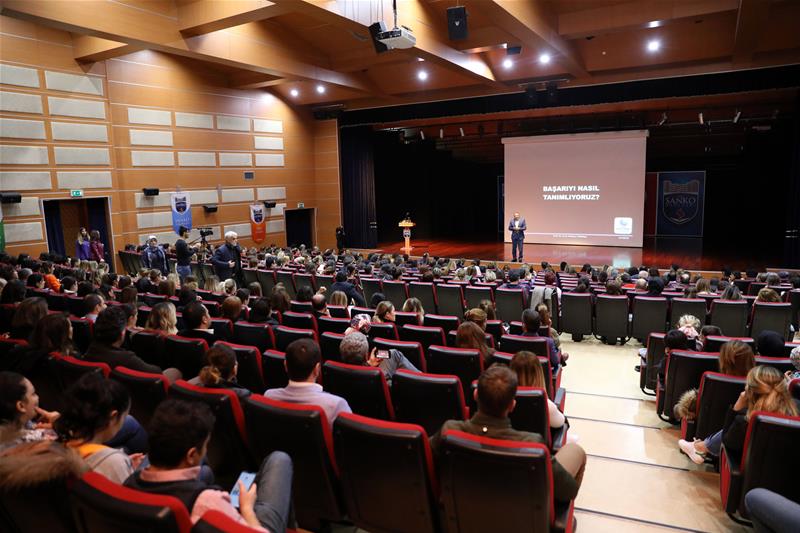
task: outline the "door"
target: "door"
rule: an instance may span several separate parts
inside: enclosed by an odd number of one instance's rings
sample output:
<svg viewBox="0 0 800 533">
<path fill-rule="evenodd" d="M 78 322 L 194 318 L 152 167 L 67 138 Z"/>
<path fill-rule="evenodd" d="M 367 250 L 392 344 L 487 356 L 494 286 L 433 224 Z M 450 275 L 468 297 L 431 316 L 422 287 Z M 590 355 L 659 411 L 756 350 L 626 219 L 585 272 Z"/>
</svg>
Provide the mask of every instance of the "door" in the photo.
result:
<svg viewBox="0 0 800 533">
<path fill-rule="evenodd" d="M 315 246 L 315 208 L 299 208 L 295 209 L 284 209 L 287 246 L 294 247 L 304 244 L 308 247 Z"/>
<path fill-rule="evenodd" d="M 112 245 L 108 229 L 109 213 L 108 198 L 104 197 L 94 198 L 44 200 L 44 210 L 47 239 L 50 252 L 71 257 L 76 255 L 76 246 L 77 236 L 81 227 L 85 227 L 88 231 L 97 230 L 100 234 L 100 240 L 105 244 L 105 261 L 113 266 L 113 261 L 109 260 L 113 257 Z"/>
</svg>

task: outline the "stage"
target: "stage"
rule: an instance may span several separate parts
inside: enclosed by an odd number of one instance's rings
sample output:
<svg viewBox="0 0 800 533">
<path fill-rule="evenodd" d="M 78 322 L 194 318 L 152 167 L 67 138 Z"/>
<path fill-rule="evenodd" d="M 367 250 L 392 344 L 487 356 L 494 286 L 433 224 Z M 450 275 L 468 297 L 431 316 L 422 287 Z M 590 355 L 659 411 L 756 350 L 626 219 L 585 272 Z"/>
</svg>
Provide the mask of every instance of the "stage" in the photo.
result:
<svg viewBox="0 0 800 533">
<path fill-rule="evenodd" d="M 544 260 L 556 266 L 562 261 L 566 261 L 571 265 L 578 268 L 586 262 L 594 266 L 609 265 L 623 267 L 647 265 L 667 269 L 674 263 L 691 270 L 719 272 L 727 265 L 735 270 L 777 268 L 777 259 L 761 256 L 757 259 L 744 253 L 710 251 L 704 248 L 702 239 L 672 238 L 645 238 L 643 248 L 541 244 L 524 243 L 524 262 L 538 265 Z M 416 240 L 412 238 L 412 256 L 418 256 L 425 252 L 433 256 L 510 262 L 512 258 L 512 243 L 486 241 L 482 242 L 470 242 L 451 240 Z M 379 243 L 378 250 L 388 253 L 402 253 L 403 242 L 399 241 Z"/>
</svg>

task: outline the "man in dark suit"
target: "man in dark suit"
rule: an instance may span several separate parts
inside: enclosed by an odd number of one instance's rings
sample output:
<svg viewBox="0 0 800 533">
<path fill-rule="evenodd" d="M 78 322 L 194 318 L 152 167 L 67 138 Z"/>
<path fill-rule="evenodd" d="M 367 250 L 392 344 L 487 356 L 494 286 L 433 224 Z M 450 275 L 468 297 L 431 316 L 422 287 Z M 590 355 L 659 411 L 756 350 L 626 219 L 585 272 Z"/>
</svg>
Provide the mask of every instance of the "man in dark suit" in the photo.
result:
<svg viewBox="0 0 800 533">
<path fill-rule="evenodd" d="M 520 212 L 515 212 L 512 219 L 509 224 L 508 230 L 511 232 L 513 261 L 516 262 L 519 258 L 519 261 L 523 261 L 523 255 L 524 235 L 527 228 L 525 219 L 520 217 Z"/>
<path fill-rule="evenodd" d="M 346 272 L 340 271 L 336 273 L 335 281 L 331 286 L 329 290 L 331 295 L 332 293 L 337 291 L 341 291 L 345 293 L 349 300 L 347 301 L 354 300 L 356 305 L 362 307 L 367 306 L 363 296 L 358 291 L 352 283 L 348 282 Z"/>
<path fill-rule="evenodd" d="M 200 301 L 195 301 L 185 305 L 182 315 L 186 329 L 179 331 L 178 335 L 182 337 L 198 339 L 202 339 L 206 341 L 209 347 L 218 340 L 224 340 L 221 336 L 216 334 L 214 330 L 210 329 L 211 325 L 211 318 L 207 309 Z"/>
<path fill-rule="evenodd" d="M 241 284 L 240 276 L 242 275 L 241 264 L 241 249 L 238 245 L 238 235 L 234 232 L 230 231 L 225 234 L 225 243 L 217 248 L 213 254 L 212 261 L 215 273 L 219 278 L 222 281 L 232 278 Z"/>
<path fill-rule="evenodd" d="M 521 336 L 539 338 L 545 338 L 546 340 L 550 363 L 553 373 L 557 370 L 562 362 L 561 355 L 550 337 L 545 337 L 539 334 L 539 329 L 541 325 L 541 321 L 539 313 L 533 309 L 527 309 L 522 312 L 523 332 Z"/>
<path fill-rule="evenodd" d="M 489 438 L 507 440 L 538 443 L 542 444 L 546 442 L 538 433 L 519 431 L 512 428 L 509 416 L 516 404 L 515 397 L 518 383 L 516 374 L 505 366 L 496 365 L 486 370 L 480 377 L 474 395 L 479 411 L 469 420 L 448 420 L 431 439 L 430 443 L 433 453 L 437 455 L 441 453 L 441 436 L 448 430 L 460 431 Z M 581 484 L 586 462 L 586 455 L 583 449 L 575 443 L 566 443 L 552 458 L 552 481 L 555 501 L 568 502 L 576 497 Z"/>
</svg>

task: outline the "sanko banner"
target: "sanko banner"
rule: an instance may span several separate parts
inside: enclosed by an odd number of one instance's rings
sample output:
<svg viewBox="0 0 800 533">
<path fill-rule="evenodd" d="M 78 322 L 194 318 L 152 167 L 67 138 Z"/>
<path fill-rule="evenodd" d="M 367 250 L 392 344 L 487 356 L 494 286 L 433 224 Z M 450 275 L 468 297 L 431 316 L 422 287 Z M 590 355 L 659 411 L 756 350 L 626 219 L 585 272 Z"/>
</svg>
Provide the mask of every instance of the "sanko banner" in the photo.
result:
<svg viewBox="0 0 800 533">
<path fill-rule="evenodd" d="M 703 233 L 705 188 L 705 171 L 688 171 L 686 172 L 664 172 L 658 173 L 657 220 L 657 235 L 662 236 L 702 237 Z"/>
</svg>

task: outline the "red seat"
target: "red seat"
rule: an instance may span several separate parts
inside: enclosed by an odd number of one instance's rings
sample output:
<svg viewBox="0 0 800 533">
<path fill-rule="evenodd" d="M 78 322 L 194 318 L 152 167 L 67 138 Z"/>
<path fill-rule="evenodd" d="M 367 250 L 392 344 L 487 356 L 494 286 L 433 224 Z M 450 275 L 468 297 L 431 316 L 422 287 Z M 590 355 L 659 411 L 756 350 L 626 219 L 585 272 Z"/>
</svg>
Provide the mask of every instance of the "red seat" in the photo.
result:
<svg viewBox="0 0 800 533">
<path fill-rule="evenodd" d="M 262 355 L 262 373 L 265 383 L 265 389 L 278 388 L 282 388 L 288 385 L 288 376 L 285 365 L 285 353 L 275 350 L 267 350 Z"/>
<path fill-rule="evenodd" d="M 258 533 L 262 530 L 255 529 L 247 525 L 237 521 L 220 511 L 215 510 L 211 510 L 205 512 L 192 529 L 192 533 Z M 287 530 L 288 533 L 294 530 Z"/>
<path fill-rule="evenodd" d="M 438 502 L 439 490 L 427 434 L 419 425 L 381 421 L 353 414 L 341 414 L 334 423 L 334 438 L 336 458 L 341 470 L 341 480 L 345 504 L 351 521 L 360 528 L 372 531 L 406 531 L 418 533 L 433 533 L 439 531 Z"/>
<path fill-rule="evenodd" d="M 131 396 L 131 407 L 130 414 L 136 418 L 144 427 L 148 427 L 149 421 L 157 406 L 166 398 L 169 385 L 164 375 L 138 371 L 119 366 L 111 371 L 110 377 L 126 386 Z"/>
<path fill-rule="evenodd" d="M 426 314 L 424 318 L 424 327 L 441 327 L 445 333 L 452 331 L 457 330 L 460 324 L 460 320 L 458 316 L 441 315 L 431 314 Z"/>
<path fill-rule="evenodd" d="M 288 345 L 295 340 L 303 338 L 309 338 L 319 343 L 315 329 L 300 329 L 281 325 L 274 328 L 275 338 L 275 346 L 277 350 L 285 352 Z"/>
<path fill-rule="evenodd" d="M 378 368 L 353 365 L 332 361 L 326 361 L 322 367 L 322 380 L 323 386 L 326 391 L 346 399 L 353 412 L 374 418 L 389 420 L 394 420 L 395 415 L 387 382 L 383 372 Z"/>
<path fill-rule="evenodd" d="M 323 361 L 331 360 L 336 361 L 341 361 L 341 357 L 339 348 L 341 341 L 345 336 L 341 333 L 326 332 L 321 334 L 320 339 L 321 354 Z"/>
<path fill-rule="evenodd" d="M 233 335 L 232 340 L 239 344 L 250 346 L 255 346 L 262 352 L 269 349 L 274 348 L 274 334 L 270 325 L 252 323 L 244 321 L 237 321 L 233 326 Z"/>
<path fill-rule="evenodd" d="M 530 351 L 538 356 L 549 357 L 548 342 L 549 337 L 531 337 L 520 335 L 503 335 L 500 340 L 500 349 L 507 353 L 515 353 L 519 351 Z"/>
<path fill-rule="evenodd" d="M 312 330 L 316 332 L 318 331 L 317 321 L 312 312 L 298 312 L 288 311 L 283 313 L 282 324 L 284 326 L 295 328 Z"/>
<path fill-rule="evenodd" d="M 322 316 L 317 319 L 318 334 L 321 335 L 326 332 L 331 332 L 341 334 L 345 332 L 350 325 L 350 318 L 335 318 L 326 316 Z"/>
<path fill-rule="evenodd" d="M 137 491 L 109 481 L 105 476 L 94 472 L 88 472 L 71 487 L 70 499 L 79 533 L 107 532 L 124 533 L 138 533 L 145 531 L 156 533 L 189 533 L 192 527 L 189 512 L 178 498 L 171 496 L 159 495 Z"/>
<path fill-rule="evenodd" d="M 202 402 L 209 406 L 216 417 L 215 424 L 208 447 L 207 459 L 214 472 L 218 484 L 224 487 L 232 487 L 242 470 L 252 471 L 255 465 L 247 445 L 247 437 L 243 411 L 236 393 L 232 390 L 221 388 L 209 388 L 192 385 L 185 381 L 179 379 L 169 388 L 169 397 Z"/>
<path fill-rule="evenodd" d="M 165 363 L 165 345 L 164 336 L 160 331 L 146 330 L 142 330 L 131 334 L 129 343 L 131 350 L 135 352 L 137 356 L 147 363 L 155 365 L 163 369 L 168 367 Z"/>
<path fill-rule="evenodd" d="M 313 309 L 311 302 L 303 302 L 294 300 L 290 300 L 290 306 L 289 311 L 297 313 L 312 313 Z"/>
<path fill-rule="evenodd" d="M 166 337 L 164 341 L 165 357 L 165 365 L 179 369 L 184 377 L 190 379 L 198 375 L 200 370 L 205 364 L 205 355 L 208 349 L 207 341 L 201 339 L 189 338 L 176 335 L 171 335 Z"/>
<path fill-rule="evenodd" d="M 397 421 L 418 424 L 424 428 L 429 435 L 435 434 L 441 427 L 444 422 L 451 419 L 464 420 L 469 419 L 469 410 L 466 405 L 463 392 L 463 388 L 458 377 L 453 375 L 427 374 L 401 369 L 395 373 L 391 392 Z"/>
<path fill-rule="evenodd" d="M 480 352 L 476 349 L 465 349 L 434 345 L 429 348 L 427 364 L 428 371 L 433 374 L 457 375 L 461 382 L 464 396 L 471 405 L 472 399 L 470 388 L 472 381 L 478 379 L 484 368 L 484 364 Z"/>
<path fill-rule="evenodd" d="M 214 344 L 224 345 L 230 347 L 234 352 L 237 358 L 238 366 L 237 380 L 238 384 L 254 393 L 261 394 L 266 388 L 263 373 L 262 358 L 261 353 L 257 347 L 237 344 L 222 341 L 218 341 Z"/>
<path fill-rule="evenodd" d="M 419 370 L 426 371 L 426 362 L 423 349 L 420 343 L 415 341 L 401 341 L 390 339 L 376 338 L 373 343 L 376 348 L 380 350 L 387 350 L 394 349 L 399 351 Z"/>
<path fill-rule="evenodd" d="M 414 341 L 419 342 L 427 355 L 429 347 L 433 345 L 438 345 L 442 346 L 446 345 L 446 339 L 442 327 L 433 327 L 405 325 L 400 330 L 400 339 L 404 341 Z"/>
<path fill-rule="evenodd" d="M 395 311 L 395 325 L 399 328 L 406 324 L 415 325 L 419 325 L 419 318 L 417 314 L 413 312 L 409 312 Z"/>
</svg>

